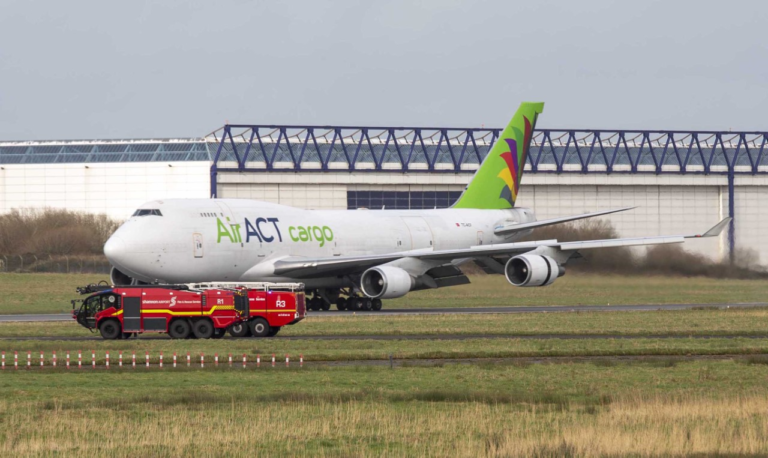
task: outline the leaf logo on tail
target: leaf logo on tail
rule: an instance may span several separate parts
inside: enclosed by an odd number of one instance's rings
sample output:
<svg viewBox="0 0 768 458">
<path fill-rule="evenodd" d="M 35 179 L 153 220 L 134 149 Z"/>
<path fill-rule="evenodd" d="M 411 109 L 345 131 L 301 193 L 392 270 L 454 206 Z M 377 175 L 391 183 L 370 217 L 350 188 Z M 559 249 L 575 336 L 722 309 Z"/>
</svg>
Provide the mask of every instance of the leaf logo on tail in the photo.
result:
<svg viewBox="0 0 768 458">
<path fill-rule="evenodd" d="M 497 210 L 513 208 L 518 198 L 520 183 L 522 178 L 530 144 L 538 114 L 543 113 L 543 102 L 523 102 L 507 125 L 499 134 L 496 140 L 465 190 L 452 208 L 489 209 Z"/>
<path fill-rule="evenodd" d="M 524 139 L 521 152 L 518 152 L 518 143 L 515 139 L 505 138 L 509 151 L 503 153 L 499 156 L 505 160 L 507 168 L 502 169 L 497 176 L 503 180 L 506 185 L 501 191 L 499 197 L 507 201 L 513 208 L 517 197 L 519 188 L 521 171 L 526 159 L 532 131 L 532 125 L 527 117 L 523 117 L 525 124 L 525 128 Z"/>
</svg>

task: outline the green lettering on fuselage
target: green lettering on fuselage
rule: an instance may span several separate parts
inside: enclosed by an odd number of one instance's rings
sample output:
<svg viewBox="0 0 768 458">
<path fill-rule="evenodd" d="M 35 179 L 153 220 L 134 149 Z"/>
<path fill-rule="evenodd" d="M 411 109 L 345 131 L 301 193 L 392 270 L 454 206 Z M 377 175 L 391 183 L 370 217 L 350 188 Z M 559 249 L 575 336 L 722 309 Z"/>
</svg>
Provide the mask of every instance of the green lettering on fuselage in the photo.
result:
<svg viewBox="0 0 768 458">
<path fill-rule="evenodd" d="M 290 226 L 288 230 L 290 238 L 295 242 L 309 242 L 314 241 L 319 242 L 319 246 L 322 247 L 328 242 L 333 241 L 334 237 L 332 229 L 327 226 Z"/>
<path fill-rule="evenodd" d="M 230 233 L 225 224 L 217 217 L 217 232 L 218 230 L 217 239 L 217 243 L 220 243 L 222 238 L 225 237 L 229 239 L 233 244 L 236 241 Z"/>
</svg>

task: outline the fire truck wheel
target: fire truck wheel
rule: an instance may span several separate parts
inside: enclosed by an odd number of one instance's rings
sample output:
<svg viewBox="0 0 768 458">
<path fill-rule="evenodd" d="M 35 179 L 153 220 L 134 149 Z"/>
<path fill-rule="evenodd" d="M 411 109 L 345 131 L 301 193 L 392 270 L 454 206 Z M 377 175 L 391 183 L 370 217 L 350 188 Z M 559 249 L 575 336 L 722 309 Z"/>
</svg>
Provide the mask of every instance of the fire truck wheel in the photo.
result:
<svg viewBox="0 0 768 458">
<path fill-rule="evenodd" d="M 346 310 L 347 306 L 347 301 L 345 298 L 341 297 L 337 300 L 336 305 L 337 309 L 341 311 Z"/>
<path fill-rule="evenodd" d="M 170 323 L 168 332 L 170 337 L 174 339 L 186 339 L 190 335 L 191 329 L 190 325 L 187 319 L 176 319 Z"/>
<path fill-rule="evenodd" d="M 271 327 L 268 337 L 273 337 L 278 334 L 279 330 L 280 332 L 281 327 Z"/>
<path fill-rule="evenodd" d="M 247 322 L 242 322 L 234 325 L 230 326 L 229 331 L 230 335 L 237 338 L 246 337 L 250 336 L 251 332 Z"/>
<path fill-rule="evenodd" d="M 122 335 L 122 339 L 129 339 L 135 335 L 137 333 L 131 332 L 123 332 Z"/>
<path fill-rule="evenodd" d="M 324 311 L 329 311 L 331 307 L 331 304 L 323 299 L 319 299 L 321 309 Z"/>
<path fill-rule="evenodd" d="M 219 339 L 223 338 L 226 332 L 226 330 L 224 329 L 215 329 L 213 334 L 212 337 L 214 339 Z"/>
<path fill-rule="evenodd" d="M 262 318 L 256 318 L 250 322 L 251 333 L 255 337 L 264 337 L 268 336 L 270 331 L 270 327 L 266 320 Z"/>
<path fill-rule="evenodd" d="M 99 330 L 103 338 L 107 340 L 111 340 L 116 339 L 120 336 L 122 331 L 120 324 L 117 320 L 110 319 L 102 322 L 99 326 Z"/>
<path fill-rule="evenodd" d="M 208 339 L 212 337 L 214 330 L 212 323 L 207 319 L 198 319 L 193 325 L 193 332 L 195 336 L 200 339 Z"/>
<path fill-rule="evenodd" d="M 380 311 L 382 308 L 382 304 L 383 306 L 381 299 L 380 299 L 377 298 L 372 300 L 372 309 L 375 311 Z"/>
</svg>

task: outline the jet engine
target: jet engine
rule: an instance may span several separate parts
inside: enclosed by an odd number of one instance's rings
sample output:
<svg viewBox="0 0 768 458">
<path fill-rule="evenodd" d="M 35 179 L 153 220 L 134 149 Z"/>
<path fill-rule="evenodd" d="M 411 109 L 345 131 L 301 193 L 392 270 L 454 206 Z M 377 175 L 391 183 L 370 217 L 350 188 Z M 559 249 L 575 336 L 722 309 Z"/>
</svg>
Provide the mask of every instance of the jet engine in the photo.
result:
<svg viewBox="0 0 768 458">
<path fill-rule="evenodd" d="M 546 286 L 554 282 L 557 277 L 564 275 L 565 269 L 561 266 L 552 258 L 548 256 L 542 255 L 525 254 L 513 257 L 505 264 L 505 275 L 507 279 L 512 285 L 520 287 L 525 287 Z"/>
<path fill-rule="evenodd" d="M 118 286 L 126 286 L 139 284 L 136 279 L 129 276 L 113 266 L 110 271 L 110 284 Z"/>
<path fill-rule="evenodd" d="M 361 288 L 364 294 L 371 298 L 376 298 L 389 299 L 401 297 L 408 293 L 414 285 L 414 280 L 408 272 L 401 268 L 392 266 L 379 266 L 368 269 L 361 275 Z"/>
</svg>

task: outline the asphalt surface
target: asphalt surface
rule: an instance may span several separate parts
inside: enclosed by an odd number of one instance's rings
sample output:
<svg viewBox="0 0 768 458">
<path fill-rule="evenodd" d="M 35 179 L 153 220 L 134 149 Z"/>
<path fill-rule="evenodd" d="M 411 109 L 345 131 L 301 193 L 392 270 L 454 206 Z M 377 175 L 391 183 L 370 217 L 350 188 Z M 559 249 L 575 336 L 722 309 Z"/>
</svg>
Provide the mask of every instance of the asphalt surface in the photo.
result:
<svg viewBox="0 0 768 458">
<path fill-rule="evenodd" d="M 309 318 L 316 316 L 337 316 L 370 315 L 379 316 L 420 315 L 461 314 L 487 314 L 573 312 L 612 311 L 646 311 L 669 310 L 681 310 L 697 308 L 747 308 L 768 307 L 768 301 L 759 303 L 683 304 L 671 304 L 655 305 L 647 304 L 625 305 L 587 306 L 512 306 L 457 308 L 424 308 L 402 309 L 385 309 L 376 312 L 370 311 L 312 311 L 307 314 Z M 38 314 L 0 315 L 0 322 L 39 322 L 72 321 L 71 314 Z"/>
</svg>

